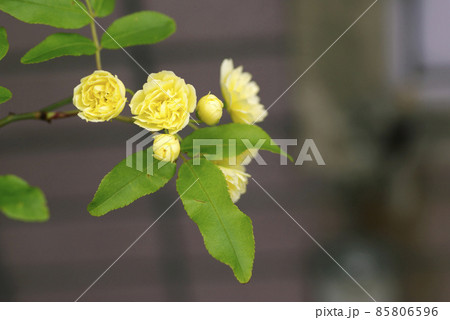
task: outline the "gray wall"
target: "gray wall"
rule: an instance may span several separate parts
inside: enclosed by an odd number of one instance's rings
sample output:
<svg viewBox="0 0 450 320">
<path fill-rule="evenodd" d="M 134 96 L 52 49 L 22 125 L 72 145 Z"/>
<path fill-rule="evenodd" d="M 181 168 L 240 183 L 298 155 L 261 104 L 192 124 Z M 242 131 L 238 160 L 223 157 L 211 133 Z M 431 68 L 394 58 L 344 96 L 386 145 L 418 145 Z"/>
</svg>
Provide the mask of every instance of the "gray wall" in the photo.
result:
<svg viewBox="0 0 450 320">
<path fill-rule="evenodd" d="M 0 297 L 5 300 L 24 301 L 74 301 L 177 197 L 173 180 L 160 192 L 100 218 L 91 217 L 85 209 L 103 176 L 125 156 L 125 141 L 139 131 L 137 127 L 121 123 L 88 124 L 76 118 L 51 123 L 22 122 L 0 129 L 0 174 L 13 173 L 42 188 L 47 196 L 51 213 L 50 221 L 43 224 L 26 224 L 0 218 L 0 271 L 7 284 L 0 287 Z M 366 295 L 251 181 L 247 193 L 237 204 L 253 220 L 256 243 L 256 255 L 253 278 L 248 285 L 239 285 L 229 269 L 209 256 L 196 226 L 187 216 L 180 201 L 83 297 L 83 301 L 251 301 L 368 300 Z M 149 71 L 172 70 L 197 88 L 198 97 L 211 91 L 219 94 L 219 67 L 222 59 L 230 57 L 254 75 L 261 88 L 261 99 L 266 106 L 270 105 L 290 84 L 354 19 L 365 7 L 358 1 L 317 7 L 314 1 L 291 2 L 274 0 L 222 1 L 193 0 L 189 1 L 156 0 L 152 1 L 119 1 L 114 15 L 100 21 L 106 27 L 117 17 L 142 9 L 158 10 L 174 18 L 178 26 L 177 34 L 155 46 L 130 49 L 130 53 Z M 405 294 L 408 289 L 403 285 L 379 289 L 373 281 L 373 273 L 367 276 L 341 254 L 345 235 L 367 230 L 351 222 L 345 202 L 347 197 L 336 191 L 336 175 L 311 164 L 300 167 L 278 165 L 278 157 L 263 153 L 270 167 L 250 166 L 248 171 L 322 244 L 379 299 L 416 299 Z M 0 118 L 11 112 L 32 111 L 69 95 L 81 77 L 91 73 L 95 66 L 93 57 L 68 57 L 37 65 L 25 66 L 19 64 L 20 57 L 32 46 L 54 31 L 51 27 L 26 25 L 0 12 L 1 25 L 8 29 L 11 50 L 0 64 L 0 83 L 13 91 L 14 99 L 0 107 Z M 377 83 L 382 87 L 381 71 L 375 66 L 365 68 L 360 79 L 342 81 L 339 56 L 358 45 L 363 56 L 353 67 L 353 72 L 360 71 L 365 59 L 374 57 L 374 52 L 365 46 L 366 34 L 374 24 L 373 16 L 354 29 L 351 37 L 345 39 L 324 59 L 322 68 L 314 69 L 272 108 L 262 126 L 273 138 L 319 139 L 319 147 L 326 162 L 336 158 L 335 150 L 309 130 L 301 110 L 311 110 L 316 100 L 298 98 L 303 85 L 325 81 L 316 73 L 336 75 L 325 78 L 328 87 L 358 89 L 371 98 L 379 92 L 372 92 L 374 71 Z M 422 240 L 424 248 L 430 248 L 434 259 L 448 260 L 448 238 L 439 223 L 450 205 L 439 198 L 427 212 L 433 213 L 414 237 Z M 146 80 L 146 75 L 122 51 L 103 52 L 104 68 L 119 76 L 131 88 L 137 90 Z M 449 299 L 449 272 L 437 275 L 443 285 L 435 286 L 433 293 L 423 299 Z M 332 133 L 334 114 L 342 116 L 338 109 L 309 124 Z M 330 106 L 342 105 L 348 95 L 330 96 Z M 321 90 L 305 92 L 311 97 L 326 98 Z M 346 64 L 351 66 L 354 56 L 347 56 Z M 383 253 L 389 246 L 389 240 L 380 247 Z M 300 148 L 291 148 L 291 153 L 296 156 Z M 379 19 L 381 7 L 373 11 Z M 338 16 L 338 12 L 348 10 L 348 14 Z M 440 168 L 448 175 L 448 165 Z M 329 19 L 317 20 L 322 13 Z M 318 40 L 315 33 L 327 35 Z M 368 245 L 369 251 L 375 253 L 374 246 Z M 327 283 L 337 283 L 335 287 L 327 287 Z M 427 269 L 429 273 L 437 273 L 436 269 Z M 309 10 L 316 15 L 305 16 Z"/>
</svg>

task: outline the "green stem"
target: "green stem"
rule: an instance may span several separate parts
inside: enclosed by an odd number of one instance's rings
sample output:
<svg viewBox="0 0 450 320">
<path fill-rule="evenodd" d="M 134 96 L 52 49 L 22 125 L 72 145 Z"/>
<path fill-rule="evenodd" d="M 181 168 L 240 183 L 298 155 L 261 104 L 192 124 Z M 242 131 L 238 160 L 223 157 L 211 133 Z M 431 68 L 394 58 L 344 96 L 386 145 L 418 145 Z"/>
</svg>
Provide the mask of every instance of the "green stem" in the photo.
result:
<svg viewBox="0 0 450 320">
<path fill-rule="evenodd" d="M 0 127 L 6 126 L 8 124 L 19 121 L 24 120 L 39 120 L 50 121 L 54 119 L 58 119 L 64 113 L 59 113 L 51 112 L 61 107 L 71 103 L 73 98 L 70 97 L 50 105 L 37 111 L 27 113 L 17 114 L 12 113 L 4 118 L 0 119 Z"/>
<path fill-rule="evenodd" d="M 6 117 L 2 119 L 0 119 L 0 127 L 6 126 L 8 124 L 18 121 L 32 119 L 38 119 L 39 117 L 38 112 L 34 112 L 32 113 L 26 113 L 17 115 L 11 114 Z"/>
<path fill-rule="evenodd" d="M 70 97 L 50 105 L 37 111 L 19 114 L 12 113 L 4 118 L 0 119 L 0 128 L 14 122 L 25 120 L 40 120 L 50 122 L 53 120 L 66 118 L 74 116 L 78 114 L 79 110 L 75 110 L 64 112 L 54 112 L 54 110 L 71 103 L 74 97 Z M 134 119 L 129 117 L 123 116 L 119 116 L 113 119 L 127 123 L 133 123 L 136 121 Z"/>
<path fill-rule="evenodd" d="M 40 110 L 41 111 L 45 112 L 49 112 L 57 109 L 68 104 L 72 103 L 73 99 L 73 97 L 70 97 L 65 99 L 50 105 Z"/>
<path fill-rule="evenodd" d="M 70 110 L 72 111 L 60 112 L 41 112 L 42 115 L 46 117 L 45 118 L 44 120 L 49 122 L 53 120 L 67 118 L 75 116 L 79 113 L 79 110 Z"/>
<path fill-rule="evenodd" d="M 136 95 L 135 94 L 135 92 L 128 88 L 127 87 L 126 92 L 127 92 L 132 96 Z"/>
<path fill-rule="evenodd" d="M 86 4 L 90 15 L 91 17 L 90 25 L 93 41 L 96 47 L 95 60 L 96 58 L 96 65 L 98 70 L 102 70 L 101 58 L 101 54 L 100 53 L 102 48 L 101 48 L 98 37 L 95 23 L 94 18 L 95 20 L 95 12 L 94 12 L 90 3 L 90 0 L 86 0 Z"/>
<path fill-rule="evenodd" d="M 180 153 L 180 157 L 182 158 L 184 162 L 188 162 L 189 160 L 182 154 L 184 153 Z"/>
<path fill-rule="evenodd" d="M 135 121 L 135 119 L 129 117 L 123 116 L 117 116 L 117 117 L 113 119 L 115 120 L 127 123 L 134 123 Z"/>
<path fill-rule="evenodd" d="M 198 130 L 200 128 L 198 126 L 191 122 L 189 122 L 188 125 L 195 130 Z"/>
<path fill-rule="evenodd" d="M 41 111 L 19 114 L 12 114 L 0 120 L 0 127 L 6 126 L 8 124 L 19 121 L 26 120 L 40 120 L 45 121 L 50 123 L 53 120 L 67 118 L 77 115 L 79 111 L 75 110 L 66 112 L 55 112 L 45 111 L 41 110 Z"/>
</svg>

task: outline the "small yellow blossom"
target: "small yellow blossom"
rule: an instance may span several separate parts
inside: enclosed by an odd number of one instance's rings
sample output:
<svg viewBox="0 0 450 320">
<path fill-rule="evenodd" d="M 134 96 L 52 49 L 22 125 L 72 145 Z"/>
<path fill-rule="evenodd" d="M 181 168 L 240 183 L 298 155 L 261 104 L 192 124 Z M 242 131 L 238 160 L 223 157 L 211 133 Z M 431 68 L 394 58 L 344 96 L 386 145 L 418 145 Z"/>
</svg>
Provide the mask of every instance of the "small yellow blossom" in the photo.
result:
<svg viewBox="0 0 450 320">
<path fill-rule="evenodd" d="M 214 95 L 212 94 L 208 94 L 200 99 L 197 106 L 197 114 L 200 120 L 201 120 L 205 123 L 210 126 L 216 125 L 220 120 L 222 116 L 223 102 Z"/>
<path fill-rule="evenodd" d="M 136 92 L 130 103 L 131 111 L 133 113 L 136 124 L 150 131 L 159 131 L 166 128 L 171 135 L 181 130 L 188 124 L 190 115 L 196 109 L 196 93 L 193 86 L 185 83 L 185 81 L 177 76 L 172 71 L 160 71 L 162 72 L 150 74 L 147 81 L 144 85 L 143 89 Z"/>
<path fill-rule="evenodd" d="M 126 90 L 124 85 L 117 77 L 106 71 L 98 70 L 89 76 L 82 78 L 79 85 L 74 88 L 73 104 L 80 110 L 79 117 L 87 121 L 96 122 L 101 122 L 110 120 L 118 116 L 122 111 L 126 102 Z"/>
<path fill-rule="evenodd" d="M 255 82 L 250 80 L 252 77 L 250 73 L 244 72 L 242 66 L 235 68 L 232 59 L 226 59 L 222 62 L 220 74 L 220 80 L 222 93 L 226 103 L 226 107 L 230 114 L 233 122 L 239 123 L 250 124 L 263 121 L 267 114 L 267 112 L 261 103 L 258 95 L 259 87 Z"/>
<path fill-rule="evenodd" d="M 227 166 L 217 165 L 224 175 L 227 183 L 228 191 L 233 202 L 234 203 L 240 199 L 241 195 L 245 193 L 248 182 L 250 175 L 245 172 L 245 167 L 241 165 L 231 166 Z"/>
<path fill-rule="evenodd" d="M 250 149 L 243 152 L 235 157 L 227 158 L 220 160 L 212 161 L 217 165 L 224 175 L 227 183 L 229 193 L 231 198 L 234 203 L 238 201 L 241 195 L 245 193 L 248 180 L 251 176 L 246 173 L 245 165 L 249 164 L 251 160 L 257 153 L 258 149 Z"/>
<path fill-rule="evenodd" d="M 178 157 L 180 153 L 180 145 L 179 141 L 176 136 L 169 134 L 161 134 L 156 136 L 154 140 L 153 149 L 153 155 L 156 159 L 167 162 L 174 162 Z"/>
</svg>

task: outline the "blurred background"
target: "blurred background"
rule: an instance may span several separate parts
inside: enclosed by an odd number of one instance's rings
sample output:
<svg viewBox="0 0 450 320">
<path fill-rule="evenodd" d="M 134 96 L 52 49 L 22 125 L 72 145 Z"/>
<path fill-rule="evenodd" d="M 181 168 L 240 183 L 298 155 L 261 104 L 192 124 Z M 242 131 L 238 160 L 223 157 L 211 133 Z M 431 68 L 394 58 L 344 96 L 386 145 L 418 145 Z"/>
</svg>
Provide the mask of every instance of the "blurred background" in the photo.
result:
<svg viewBox="0 0 450 320">
<path fill-rule="evenodd" d="M 448 301 L 450 297 L 450 197 L 450 113 L 450 2 L 446 0 L 392 0 L 379 2 L 307 73 L 272 107 L 267 118 L 261 125 L 274 139 L 298 139 L 300 145 L 289 147 L 288 152 L 296 158 L 305 139 L 313 138 L 327 166 L 309 162 L 301 166 L 281 166 L 278 156 L 261 153 L 270 167 L 249 165 L 249 172 L 377 301 Z M 16 174 L 46 192 L 52 218 L 44 224 L 27 224 L 0 217 L 0 301 L 73 301 L 177 198 L 174 181 L 157 193 L 100 218 L 91 217 L 86 209 L 104 175 L 125 157 L 125 141 L 140 131 L 138 127 L 116 122 L 92 124 L 74 118 L 55 121 L 51 124 L 35 121 L 19 122 L 0 129 L 0 174 Z M 253 221 L 256 244 L 256 255 L 253 278 L 247 285 L 238 284 L 229 268 L 210 257 L 195 224 L 190 220 L 179 202 L 82 297 L 81 301 L 367 301 L 369 297 L 251 180 L 246 194 L 237 204 Z M 174 18 L 178 26 L 176 34 L 160 44 L 129 49 L 130 54 L 149 71 L 171 70 L 195 86 L 199 97 L 210 92 L 219 94 L 219 66 L 224 58 L 230 58 L 250 72 L 261 88 L 261 100 L 267 106 L 273 103 L 298 76 L 372 4 L 372 0 L 298 0 L 294 1 L 258 0 L 236 1 L 178 0 L 126 1 L 118 0 L 115 14 L 99 21 L 106 28 L 115 18 L 143 9 L 160 11 Z M 0 65 L 0 82 L 14 93 L 13 99 L 0 107 L 0 115 L 32 111 L 69 96 L 81 78 L 95 69 L 94 57 L 67 57 L 36 65 L 21 66 L 19 57 L 56 30 L 50 27 L 26 24 L 0 12 L 0 24 L 7 28 L 11 49 Z M 132 90 L 138 90 L 148 76 L 121 51 L 103 51 L 103 68 L 115 74 Z"/>
</svg>

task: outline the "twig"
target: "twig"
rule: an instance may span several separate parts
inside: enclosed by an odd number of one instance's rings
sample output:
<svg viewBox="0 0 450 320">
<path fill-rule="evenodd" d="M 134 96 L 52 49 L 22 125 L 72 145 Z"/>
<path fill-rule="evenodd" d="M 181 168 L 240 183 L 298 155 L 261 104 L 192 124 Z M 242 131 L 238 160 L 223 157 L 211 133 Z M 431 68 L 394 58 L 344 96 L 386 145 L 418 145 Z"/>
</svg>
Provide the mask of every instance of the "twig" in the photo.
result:
<svg viewBox="0 0 450 320">
<path fill-rule="evenodd" d="M 45 121 L 50 123 L 53 120 L 67 118 L 77 115 L 79 111 L 75 110 L 66 112 L 49 112 L 41 110 L 41 111 L 19 114 L 11 114 L 4 118 L 0 120 L 0 128 L 14 122 L 25 120 L 40 120 Z"/>
<path fill-rule="evenodd" d="M 90 25 L 92 36 L 93 41 L 96 47 L 95 60 L 96 58 L 96 65 L 98 70 L 102 70 L 101 57 L 100 53 L 102 48 L 99 42 L 95 23 L 94 18 L 95 20 L 95 13 L 92 8 L 90 1 L 91 0 L 86 0 L 86 4 L 91 18 Z"/>
</svg>

